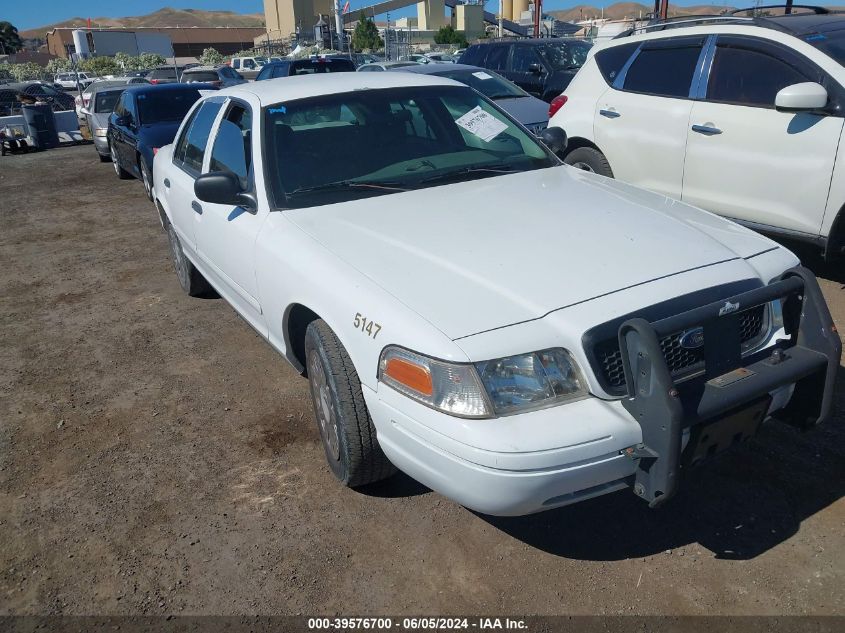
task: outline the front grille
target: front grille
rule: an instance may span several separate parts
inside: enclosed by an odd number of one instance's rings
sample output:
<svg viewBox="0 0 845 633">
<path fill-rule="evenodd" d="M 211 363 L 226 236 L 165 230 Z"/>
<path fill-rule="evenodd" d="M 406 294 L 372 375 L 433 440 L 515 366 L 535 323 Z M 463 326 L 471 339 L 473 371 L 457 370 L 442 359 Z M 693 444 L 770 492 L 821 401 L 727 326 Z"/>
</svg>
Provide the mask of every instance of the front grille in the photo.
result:
<svg viewBox="0 0 845 633">
<path fill-rule="evenodd" d="M 683 331 L 667 336 L 660 340 L 660 345 L 669 368 L 674 379 L 686 377 L 703 369 L 704 362 L 703 347 L 695 349 L 686 349 L 679 344 Z M 622 358 L 617 337 L 598 342 L 595 346 L 594 353 L 606 384 L 614 391 L 618 391 L 625 387 L 625 379 Z M 764 329 L 766 322 L 766 306 L 761 305 L 739 313 L 741 340 L 744 351 L 752 348 L 763 339 L 766 333 Z"/>
</svg>

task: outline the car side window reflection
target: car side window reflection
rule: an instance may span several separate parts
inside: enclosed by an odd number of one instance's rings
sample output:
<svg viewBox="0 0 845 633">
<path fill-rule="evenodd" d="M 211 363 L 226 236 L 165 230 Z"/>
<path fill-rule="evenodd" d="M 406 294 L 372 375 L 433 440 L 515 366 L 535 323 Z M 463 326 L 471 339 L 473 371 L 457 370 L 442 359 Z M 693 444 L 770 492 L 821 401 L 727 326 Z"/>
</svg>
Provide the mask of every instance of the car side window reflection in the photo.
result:
<svg viewBox="0 0 845 633">
<path fill-rule="evenodd" d="M 233 105 L 220 125 L 212 149 L 209 167 L 209 171 L 227 171 L 237 175 L 241 183 L 242 188 L 247 188 L 249 172 L 251 164 L 251 139 L 252 117 L 250 110 L 240 105 Z"/>
<path fill-rule="evenodd" d="M 192 175 L 197 176 L 200 172 L 212 125 L 222 105 L 219 101 L 205 101 L 199 108 L 185 136 L 184 155 L 182 159 L 182 167 Z"/>
</svg>

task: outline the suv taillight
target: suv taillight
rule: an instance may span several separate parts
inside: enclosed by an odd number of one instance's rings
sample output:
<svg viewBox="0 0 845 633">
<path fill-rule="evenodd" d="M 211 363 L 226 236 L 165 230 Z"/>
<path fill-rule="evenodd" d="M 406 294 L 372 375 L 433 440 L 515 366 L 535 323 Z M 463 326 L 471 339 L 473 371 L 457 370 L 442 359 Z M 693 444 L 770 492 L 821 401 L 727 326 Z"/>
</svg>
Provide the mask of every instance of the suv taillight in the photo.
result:
<svg viewBox="0 0 845 633">
<path fill-rule="evenodd" d="M 556 114 L 564 104 L 568 101 L 568 97 L 562 94 L 554 98 L 550 103 L 548 113 L 550 118 Z"/>
</svg>

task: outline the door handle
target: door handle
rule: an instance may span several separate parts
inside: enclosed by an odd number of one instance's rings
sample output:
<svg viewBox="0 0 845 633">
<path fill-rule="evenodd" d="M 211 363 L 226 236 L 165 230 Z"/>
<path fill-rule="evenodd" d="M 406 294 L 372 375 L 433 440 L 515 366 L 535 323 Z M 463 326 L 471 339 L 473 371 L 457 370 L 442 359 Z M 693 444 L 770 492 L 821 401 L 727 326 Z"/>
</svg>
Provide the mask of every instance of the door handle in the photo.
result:
<svg viewBox="0 0 845 633">
<path fill-rule="evenodd" d="M 722 130 L 711 125 L 692 125 L 691 129 L 695 132 L 705 135 L 717 135 L 722 133 Z"/>
<path fill-rule="evenodd" d="M 203 212 L 202 206 L 196 201 L 193 201 L 191 204 L 192 208 L 197 214 L 201 215 Z"/>
<path fill-rule="evenodd" d="M 163 181 L 163 183 L 166 188 L 170 188 L 171 185 L 169 179 L 167 178 L 166 177 Z"/>
<path fill-rule="evenodd" d="M 614 110 L 600 109 L 599 114 L 607 118 L 612 118 L 610 119 L 618 118 L 622 115 Z"/>
</svg>

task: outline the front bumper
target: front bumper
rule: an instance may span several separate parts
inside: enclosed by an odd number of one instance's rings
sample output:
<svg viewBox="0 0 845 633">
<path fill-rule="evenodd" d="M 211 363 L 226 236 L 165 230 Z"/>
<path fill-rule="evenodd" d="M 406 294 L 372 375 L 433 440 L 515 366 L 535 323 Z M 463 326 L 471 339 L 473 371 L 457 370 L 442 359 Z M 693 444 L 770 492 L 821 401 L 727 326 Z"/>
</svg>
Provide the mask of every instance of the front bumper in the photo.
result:
<svg viewBox="0 0 845 633">
<path fill-rule="evenodd" d="M 741 417 L 744 410 L 753 413 L 773 391 L 794 386 L 791 400 L 773 417 L 802 428 L 808 428 L 829 418 L 833 404 L 833 388 L 841 354 L 841 342 L 815 277 L 809 270 L 799 266 L 784 273 L 779 280 L 732 297 L 654 322 L 634 317 L 622 324 L 618 332 L 628 393 L 621 403 L 642 428 L 643 442 L 628 452 L 638 463 L 633 491 L 655 508 L 676 493 L 682 463 L 690 462 L 690 454 L 702 455 L 701 441 L 685 449 L 682 443 L 685 433 L 695 429 L 697 437 L 708 438 L 707 428 L 712 428 L 723 444 L 725 433 L 717 428 L 729 417 Z M 773 301 L 782 301 L 784 326 L 788 338 L 747 357 L 742 357 L 738 316 L 740 312 Z M 660 346 L 660 338 L 693 327 L 703 327 L 705 374 L 675 385 Z M 747 421 L 735 427 L 737 441 L 747 437 Z M 703 454 L 723 447 L 713 444 L 704 448 Z"/>
</svg>

